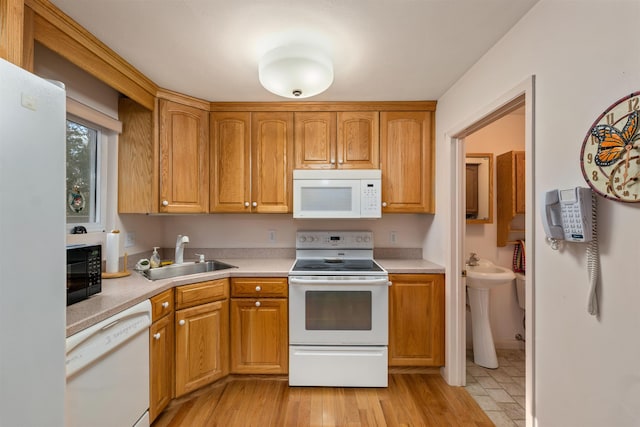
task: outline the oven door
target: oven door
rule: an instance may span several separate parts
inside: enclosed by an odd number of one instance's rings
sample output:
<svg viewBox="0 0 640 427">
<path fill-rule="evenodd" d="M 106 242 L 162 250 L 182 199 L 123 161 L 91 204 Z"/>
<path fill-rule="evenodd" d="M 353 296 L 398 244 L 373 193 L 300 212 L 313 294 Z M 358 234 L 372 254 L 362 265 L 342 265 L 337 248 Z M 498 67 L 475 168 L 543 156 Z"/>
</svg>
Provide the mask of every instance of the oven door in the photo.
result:
<svg viewBox="0 0 640 427">
<path fill-rule="evenodd" d="M 289 277 L 289 341 L 291 345 L 388 345 L 388 293 L 389 281 L 385 278 L 346 280 L 319 280 L 317 276 L 312 279 L 301 277 Z"/>
</svg>

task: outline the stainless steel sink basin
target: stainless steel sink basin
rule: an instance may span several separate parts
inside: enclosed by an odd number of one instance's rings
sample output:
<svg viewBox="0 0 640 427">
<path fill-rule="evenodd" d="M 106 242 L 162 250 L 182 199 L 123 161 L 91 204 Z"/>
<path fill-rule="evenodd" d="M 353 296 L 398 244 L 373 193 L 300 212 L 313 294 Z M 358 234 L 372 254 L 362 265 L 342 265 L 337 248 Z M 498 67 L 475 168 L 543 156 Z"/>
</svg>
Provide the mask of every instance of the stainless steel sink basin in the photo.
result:
<svg viewBox="0 0 640 427">
<path fill-rule="evenodd" d="M 165 279 L 180 276 L 227 269 L 238 267 L 215 260 L 208 260 L 204 262 L 190 262 L 179 264 L 174 264 L 163 267 L 155 268 L 144 271 L 142 273 L 147 279 L 154 280 Z"/>
</svg>

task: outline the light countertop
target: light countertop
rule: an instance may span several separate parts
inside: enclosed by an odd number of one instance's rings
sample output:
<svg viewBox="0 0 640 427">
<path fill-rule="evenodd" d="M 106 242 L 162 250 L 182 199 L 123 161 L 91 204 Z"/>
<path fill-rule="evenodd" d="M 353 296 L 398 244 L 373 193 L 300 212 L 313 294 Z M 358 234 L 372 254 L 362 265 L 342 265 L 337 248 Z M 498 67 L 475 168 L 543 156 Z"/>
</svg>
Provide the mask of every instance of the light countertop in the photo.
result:
<svg viewBox="0 0 640 427">
<path fill-rule="evenodd" d="M 221 261 L 236 266 L 236 268 L 153 281 L 148 280 L 136 271 L 132 271 L 130 276 L 114 279 L 102 279 L 102 292 L 87 299 L 67 307 L 66 312 L 67 327 L 66 332 L 67 337 L 76 333 L 146 299 L 150 298 L 166 290 L 177 286 L 228 277 L 286 277 L 295 260 L 291 259 L 266 259 L 247 258 L 243 259 L 217 259 Z M 444 273 L 444 267 L 422 259 L 375 259 L 378 263 L 390 273 L 439 274 Z"/>
</svg>

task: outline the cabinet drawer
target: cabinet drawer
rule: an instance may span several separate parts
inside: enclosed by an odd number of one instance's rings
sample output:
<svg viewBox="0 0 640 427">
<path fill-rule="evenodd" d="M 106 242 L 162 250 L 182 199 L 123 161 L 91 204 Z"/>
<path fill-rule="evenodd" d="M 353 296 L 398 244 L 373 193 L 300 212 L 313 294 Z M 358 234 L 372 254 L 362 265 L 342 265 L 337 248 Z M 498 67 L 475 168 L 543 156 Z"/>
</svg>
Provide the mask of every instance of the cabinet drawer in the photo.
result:
<svg viewBox="0 0 640 427">
<path fill-rule="evenodd" d="M 288 285 L 287 278 L 232 278 L 232 297 L 251 297 L 255 298 L 262 297 L 287 297 L 288 293 Z"/>
<path fill-rule="evenodd" d="M 228 298 L 229 294 L 228 287 L 228 279 L 220 279 L 218 280 L 202 282 L 193 284 L 180 286 L 176 288 L 175 292 L 176 302 L 176 309 L 180 309 L 223 299 Z"/>
<path fill-rule="evenodd" d="M 169 289 L 149 299 L 151 303 L 152 309 L 152 321 L 154 322 L 159 319 L 173 312 L 174 308 L 174 302 L 173 289 Z"/>
</svg>

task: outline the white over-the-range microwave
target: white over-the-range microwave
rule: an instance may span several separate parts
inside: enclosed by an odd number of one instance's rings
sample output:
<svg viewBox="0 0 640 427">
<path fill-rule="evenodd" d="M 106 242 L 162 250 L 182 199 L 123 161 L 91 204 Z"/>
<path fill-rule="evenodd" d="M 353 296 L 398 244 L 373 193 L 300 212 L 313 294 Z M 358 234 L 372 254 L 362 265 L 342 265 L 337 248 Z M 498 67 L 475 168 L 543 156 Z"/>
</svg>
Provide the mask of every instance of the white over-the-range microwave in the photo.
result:
<svg viewBox="0 0 640 427">
<path fill-rule="evenodd" d="M 377 169 L 351 170 L 293 170 L 293 218 L 381 218 L 381 171 Z"/>
</svg>

